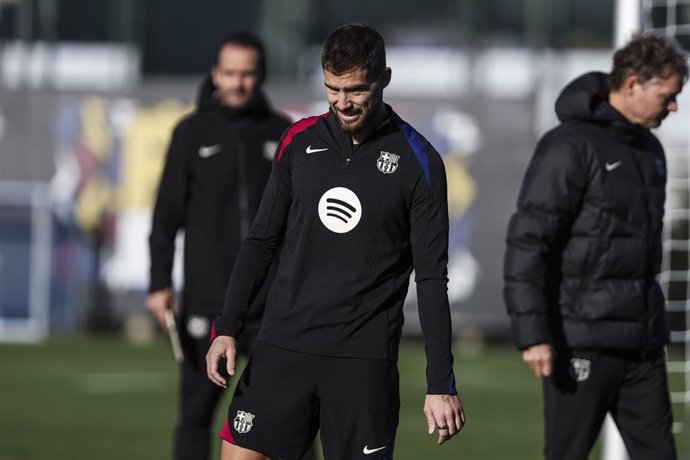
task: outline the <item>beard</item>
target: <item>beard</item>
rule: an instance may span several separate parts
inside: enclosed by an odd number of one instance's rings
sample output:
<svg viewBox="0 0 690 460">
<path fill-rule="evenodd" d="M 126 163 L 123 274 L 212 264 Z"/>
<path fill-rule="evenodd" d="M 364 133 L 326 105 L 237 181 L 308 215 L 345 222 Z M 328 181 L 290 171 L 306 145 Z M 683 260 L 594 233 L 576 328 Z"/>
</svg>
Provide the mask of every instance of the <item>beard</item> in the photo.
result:
<svg viewBox="0 0 690 460">
<path fill-rule="evenodd" d="M 347 115 L 359 115 L 359 118 L 352 122 L 346 122 L 341 119 L 340 112 L 331 105 L 330 108 L 335 115 L 339 127 L 344 134 L 355 135 L 363 131 L 372 117 L 374 112 L 368 108 L 363 106 L 352 109 L 344 113 Z"/>
</svg>

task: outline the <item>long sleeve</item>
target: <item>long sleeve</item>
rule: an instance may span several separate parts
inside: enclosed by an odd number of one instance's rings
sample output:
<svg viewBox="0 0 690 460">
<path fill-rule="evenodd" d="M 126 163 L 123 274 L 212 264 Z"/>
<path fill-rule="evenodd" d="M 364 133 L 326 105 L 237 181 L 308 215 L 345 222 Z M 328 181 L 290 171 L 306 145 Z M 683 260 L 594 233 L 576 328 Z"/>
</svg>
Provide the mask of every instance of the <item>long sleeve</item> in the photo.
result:
<svg viewBox="0 0 690 460">
<path fill-rule="evenodd" d="M 171 275 L 173 265 L 175 246 L 175 239 L 178 231 L 184 222 L 189 184 L 189 151 L 179 125 L 174 131 L 168 151 L 155 205 L 151 230 L 149 237 L 150 258 L 151 262 L 149 292 L 154 291 L 172 286 Z"/>
<path fill-rule="evenodd" d="M 507 246 L 504 262 L 504 296 L 507 309 L 511 319 L 516 344 L 520 350 L 539 343 L 552 342 L 547 313 L 553 306 L 553 289 L 557 289 L 560 268 L 558 258 L 581 206 L 583 191 L 587 183 L 587 176 L 583 157 L 569 140 L 561 135 L 547 135 L 538 145 L 525 176 L 518 201 L 517 209 L 510 221 L 507 234 Z"/>
<path fill-rule="evenodd" d="M 418 311 L 425 342 L 425 349 L 427 360 L 427 394 L 456 394 L 453 366 L 451 321 L 447 289 L 448 232 L 449 226 L 448 220 L 447 189 L 445 171 L 441 157 L 427 144 L 428 173 L 416 184 L 411 209 L 411 241 L 417 288 Z"/>
<path fill-rule="evenodd" d="M 222 315 L 217 318 L 214 324 L 214 334 L 237 337 L 242 328 L 244 319 L 253 299 L 259 291 L 268 274 L 273 260 L 283 240 L 291 201 L 290 156 L 284 155 L 274 161 L 273 168 L 253 224 L 248 236 L 242 244 L 229 281 L 225 298 Z"/>
</svg>

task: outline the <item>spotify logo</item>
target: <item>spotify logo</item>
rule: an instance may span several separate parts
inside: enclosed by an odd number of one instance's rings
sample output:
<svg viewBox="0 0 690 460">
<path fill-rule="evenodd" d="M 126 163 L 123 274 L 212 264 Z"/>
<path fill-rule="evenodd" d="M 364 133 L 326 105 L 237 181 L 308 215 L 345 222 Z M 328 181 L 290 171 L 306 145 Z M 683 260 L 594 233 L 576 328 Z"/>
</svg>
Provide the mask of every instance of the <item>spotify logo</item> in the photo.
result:
<svg viewBox="0 0 690 460">
<path fill-rule="evenodd" d="M 336 233 L 347 233 L 356 227 L 360 220 L 362 213 L 361 203 L 355 193 L 348 189 L 343 187 L 335 187 L 324 193 L 319 202 L 318 210 L 320 219 L 326 228 Z"/>
</svg>

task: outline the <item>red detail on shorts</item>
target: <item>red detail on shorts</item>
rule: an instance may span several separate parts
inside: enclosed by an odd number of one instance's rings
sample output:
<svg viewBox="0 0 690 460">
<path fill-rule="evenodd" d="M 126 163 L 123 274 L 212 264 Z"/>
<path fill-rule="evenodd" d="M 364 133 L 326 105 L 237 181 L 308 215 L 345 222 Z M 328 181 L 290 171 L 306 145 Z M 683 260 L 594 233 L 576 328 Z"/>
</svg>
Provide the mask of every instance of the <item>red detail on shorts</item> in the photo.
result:
<svg viewBox="0 0 690 460">
<path fill-rule="evenodd" d="M 277 158 L 279 162 L 283 154 L 284 150 L 292 141 L 295 135 L 300 133 L 316 123 L 320 118 L 324 118 L 329 114 L 324 112 L 324 114 L 303 119 L 293 125 L 288 131 L 284 137 L 282 142 L 280 148 Z"/>
<path fill-rule="evenodd" d="M 232 436 L 228 421 L 227 418 L 223 427 L 221 431 L 218 436 L 220 438 L 234 445 L 236 445 L 236 444 Z"/>
<path fill-rule="evenodd" d="M 210 339 L 211 342 L 213 342 L 218 335 L 216 331 L 215 324 L 215 320 L 212 324 Z"/>
</svg>

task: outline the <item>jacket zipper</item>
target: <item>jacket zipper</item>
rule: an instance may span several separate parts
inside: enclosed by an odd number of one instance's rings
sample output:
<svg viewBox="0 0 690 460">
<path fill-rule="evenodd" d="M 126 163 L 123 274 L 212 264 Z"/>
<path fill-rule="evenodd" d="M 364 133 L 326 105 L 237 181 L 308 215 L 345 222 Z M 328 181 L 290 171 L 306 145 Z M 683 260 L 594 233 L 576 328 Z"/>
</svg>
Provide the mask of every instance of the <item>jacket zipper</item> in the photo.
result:
<svg viewBox="0 0 690 460">
<path fill-rule="evenodd" d="M 239 140 L 238 143 L 238 165 L 237 169 L 238 173 L 239 192 L 238 196 L 240 216 L 240 238 L 243 242 L 248 233 L 250 225 L 249 218 L 249 213 L 247 175 L 247 168 L 246 147 L 243 141 Z"/>
<path fill-rule="evenodd" d="M 346 169 L 350 168 L 352 159 L 353 150 L 353 146 L 352 141 L 349 135 L 347 135 L 347 141 L 345 144 L 345 148 L 346 158 L 344 166 Z"/>
</svg>

